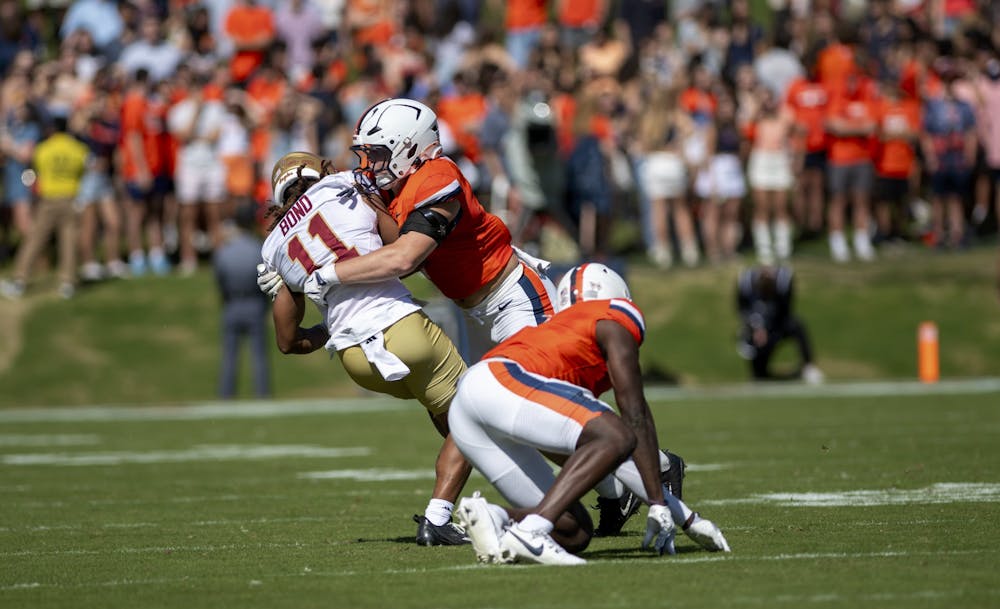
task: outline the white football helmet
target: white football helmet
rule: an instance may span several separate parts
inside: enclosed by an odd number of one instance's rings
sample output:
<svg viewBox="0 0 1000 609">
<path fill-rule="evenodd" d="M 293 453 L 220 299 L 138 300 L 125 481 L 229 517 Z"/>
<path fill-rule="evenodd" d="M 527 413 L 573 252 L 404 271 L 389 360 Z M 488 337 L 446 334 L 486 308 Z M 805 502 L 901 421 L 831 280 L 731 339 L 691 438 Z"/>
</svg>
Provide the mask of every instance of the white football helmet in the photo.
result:
<svg viewBox="0 0 1000 609">
<path fill-rule="evenodd" d="M 557 301 L 555 307 L 557 312 L 561 311 L 574 304 L 581 301 L 621 298 L 631 300 L 630 292 L 625 281 L 620 275 L 603 264 L 597 263 L 586 263 L 572 268 L 563 275 L 557 287 Z"/>
<path fill-rule="evenodd" d="M 430 108 L 421 102 L 404 98 L 394 98 L 380 101 L 369 108 L 361 117 L 354 132 L 352 149 L 360 159 L 360 169 L 373 175 L 377 186 L 383 189 L 389 188 L 398 180 L 407 176 L 418 167 L 421 161 L 434 158 L 441 153 L 437 116 Z"/>
</svg>

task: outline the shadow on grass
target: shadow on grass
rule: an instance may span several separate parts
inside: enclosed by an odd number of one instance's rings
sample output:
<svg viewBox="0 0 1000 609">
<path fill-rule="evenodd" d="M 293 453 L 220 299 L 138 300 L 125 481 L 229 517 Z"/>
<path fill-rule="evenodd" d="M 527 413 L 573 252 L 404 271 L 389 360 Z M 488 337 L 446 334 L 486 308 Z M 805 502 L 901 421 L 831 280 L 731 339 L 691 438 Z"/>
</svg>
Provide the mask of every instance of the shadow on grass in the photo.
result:
<svg viewBox="0 0 1000 609">
<path fill-rule="evenodd" d="M 625 548 L 608 548 L 596 550 L 589 549 L 583 552 L 581 556 L 589 560 L 594 559 L 663 559 L 670 558 L 666 556 L 661 557 L 651 550 L 642 549 L 637 541 L 635 547 Z M 694 547 L 677 547 L 677 555 L 685 555 L 691 553 L 704 553 L 704 550 Z"/>
</svg>

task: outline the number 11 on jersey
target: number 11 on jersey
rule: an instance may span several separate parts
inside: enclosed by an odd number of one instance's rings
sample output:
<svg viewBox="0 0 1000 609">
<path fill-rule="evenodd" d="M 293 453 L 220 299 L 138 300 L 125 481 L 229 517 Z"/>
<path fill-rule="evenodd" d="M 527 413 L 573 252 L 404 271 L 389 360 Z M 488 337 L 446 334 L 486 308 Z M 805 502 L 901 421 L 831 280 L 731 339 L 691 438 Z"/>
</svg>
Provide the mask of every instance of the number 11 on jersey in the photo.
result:
<svg viewBox="0 0 1000 609">
<path fill-rule="evenodd" d="M 360 256 L 354 247 L 348 248 L 329 226 L 321 214 L 317 214 L 310 219 L 308 227 L 311 236 L 320 238 L 337 260 L 344 260 Z M 309 254 L 297 235 L 288 242 L 288 256 L 303 266 L 307 274 L 312 273 L 319 267 Z"/>
</svg>

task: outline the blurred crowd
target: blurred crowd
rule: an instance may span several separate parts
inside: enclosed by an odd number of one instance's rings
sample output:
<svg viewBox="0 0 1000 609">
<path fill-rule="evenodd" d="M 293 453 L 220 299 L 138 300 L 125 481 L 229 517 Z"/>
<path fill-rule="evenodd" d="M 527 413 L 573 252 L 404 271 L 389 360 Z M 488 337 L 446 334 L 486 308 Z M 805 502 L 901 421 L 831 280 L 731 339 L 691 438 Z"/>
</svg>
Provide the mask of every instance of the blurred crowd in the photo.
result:
<svg viewBox="0 0 1000 609">
<path fill-rule="evenodd" d="M 580 257 L 599 259 L 613 255 L 613 228 L 630 227 L 633 242 L 659 267 L 724 261 L 747 247 L 762 264 L 789 259 L 800 242 L 820 239 L 834 261 L 872 260 L 884 243 L 907 239 L 929 247 L 962 248 L 1000 208 L 1000 29 L 1000 3 L 959 0 L 531 0 L 0 0 L 0 161 L 3 165 L 0 261 L 8 261 L 37 220 L 34 151 L 61 119 L 90 152 L 74 198 L 74 260 L 81 280 L 173 273 L 190 275 L 225 238 L 225 228 L 241 206 L 265 206 L 272 161 L 293 150 L 314 151 L 347 169 L 357 163 L 349 147 L 353 124 L 369 105 L 390 95 L 418 98 L 437 110 L 445 153 L 457 160 L 487 206 L 506 221 L 519 245 L 538 250 L 545 234 L 562 234 Z"/>
</svg>

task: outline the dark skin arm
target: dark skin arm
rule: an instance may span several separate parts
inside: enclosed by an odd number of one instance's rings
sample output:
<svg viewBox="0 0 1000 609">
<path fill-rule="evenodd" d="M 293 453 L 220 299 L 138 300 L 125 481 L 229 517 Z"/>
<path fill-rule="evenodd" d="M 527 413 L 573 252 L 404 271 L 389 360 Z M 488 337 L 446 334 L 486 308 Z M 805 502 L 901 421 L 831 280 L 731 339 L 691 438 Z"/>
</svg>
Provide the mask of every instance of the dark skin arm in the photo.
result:
<svg viewBox="0 0 1000 609">
<path fill-rule="evenodd" d="M 636 445 L 632 455 L 651 503 L 664 504 L 663 491 L 659 476 L 660 472 L 659 448 L 655 424 L 644 394 L 639 361 L 639 346 L 630 332 L 619 323 L 609 320 L 599 320 L 595 332 L 597 342 L 605 357 L 617 405 L 624 423 L 636 436 Z"/>
<path fill-rule="evenodd" d="M 575 451 L 565 461 L 562 469 L 543 499 L 533 511 L 557 525 L 552 537 L 571 553 L 585 549 L 590 538 L 592 524 L 585 510 L 581 510 L 578 499 L 631 455 L 641 477 L 651 504 L 664 504 L 663 488 L 659 478 L 659 450 L 654 423 L 643 393 L 638 356 L 638 345 L 632 335 L 623 326 L 611 320 L 600 320 L 596 328 L 596 340 L 606 359 L 621 417 L 609 411 L 589 421 L 583 428 Z M 515 510 L 510 512 L 517 517 L 524 515 Z"/>
<path fill-rule="evenodd" d="M 306 354 L 311 353 L 323 347 L 329 338 L 326 327 L 321 323 L 309 328 L 304 328 L 300 326 L 305 314 L 305 298 L 303 294 L 292 292 L 284 286 L 279 292 L 273 304 L 272 314 L 276 335 L 276 340 L 279 350 L 284 354 Z"/>
</svg>

